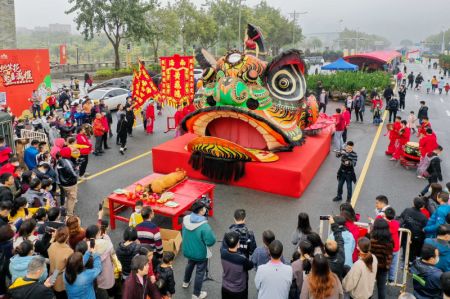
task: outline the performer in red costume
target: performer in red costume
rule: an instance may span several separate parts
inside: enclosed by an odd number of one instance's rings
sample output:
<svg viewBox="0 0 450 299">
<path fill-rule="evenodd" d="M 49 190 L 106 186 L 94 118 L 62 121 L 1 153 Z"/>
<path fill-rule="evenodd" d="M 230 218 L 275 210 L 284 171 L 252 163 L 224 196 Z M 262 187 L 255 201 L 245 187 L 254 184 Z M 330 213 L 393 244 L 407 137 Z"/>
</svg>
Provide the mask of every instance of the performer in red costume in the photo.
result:
<svg viewBox="0 0 450 299">
<path fill-rule="evenodd" d="M 418 137 L 421 138 L 426 135 L 426 132 L 429 127 L 431 130 L 431 123 L 429 121 L 428 117 L 423 117 L 420 127 L 418 129 Z"/>
<path fill-rule="evenodd" d="M 437 138 L 435 134 L 431 128 L 427 128 L 425 134 L 419 141 L 419 149 L 421 154 L 421 158 L 425 157 L 428 153 L 430 153 L 435 149 L 436 149 L 438 145 Z"/>
<path fill-rule="evenodd" d="M 181 127 L 181 122 L 183 119 L 184 118 L 183 109 L 181 105 L 178 105 L 177 110 L 174 116 L 175 121 L 176 133 L 176 137 L 183 135 L 183 131 Z"/>
<path fill-rule="evenodd" d="M 401 123 L 401 127 L 399 131 L 397 141 L 395 144 L 395 151 L 391 160 L 398 160 L 403 152 L 403 149 L 406 144 L 410 141 L 411 130 L 407 128 L 407 121 L 402 119 Z"/>
<path fill-rule="evenodd" d="M 399 136 L 399 132 L 401 128 L 401 117 L 397 116 L 391 130 L 389 132 L 389 138 L 390 142 L 388 148 L 385 153 L 387 155 L 392 155 L 395 151 L 396 148 L 395 147 L 396 142 Z"/>
</svg>

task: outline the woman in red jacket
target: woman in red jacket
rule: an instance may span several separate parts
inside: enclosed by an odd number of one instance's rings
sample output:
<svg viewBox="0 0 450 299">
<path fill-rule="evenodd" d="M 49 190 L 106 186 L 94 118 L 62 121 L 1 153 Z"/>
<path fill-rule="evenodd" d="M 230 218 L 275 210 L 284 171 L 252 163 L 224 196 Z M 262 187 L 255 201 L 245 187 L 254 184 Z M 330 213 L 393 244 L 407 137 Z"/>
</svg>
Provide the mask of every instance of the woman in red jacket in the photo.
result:
<svg viewBox="0 0 450 299">
<path fill-rule="evenodd" d="M 95 149 L 93 153 L 95 155 L 101 155 L 102 152 L 103 154 L 102 145 L 102 141 L 104 133 L 107 132 L 103 124 L 102 120 L 102 116 L 99 112 L 98 114 L 97 112 L 95 120 L 93 122 L 93 133 L 95 137 Z"/>
<path fill-rule="evenodd" d="M 146 110 L 146 114 L 145 116 L 147 121 L 146 126 L 146 133 L 149 134 L 153 134 L 153 132 L 155 116 L 154 102 L 152 100 L 148 105 Z"/>
<path fill-rule="evenodd" d="M 104 149 L 110 149 L 110 148 L 107 143 L 108 135 L 110 128 L 109 124 L 108 119 L 105 112 L 103 112 L 101 113 L 102 117 L 101 119 L 104 129 L 105 127 L 105 130 L 102 137 L 102 141 L 104 146 Z"/>
<path fill-rule="evenodd" d="M 76 141 L 79 146 L 80 144 L 80 155 L 79 159 L 80 163 L 79 173 L 80 177 L 82 177 L 86 174 L 87 176 L 86 170 L 88 163 L 88 159 L 89 155 L 92 151 L 92 144 L 90 140 L 90 136 L 88 134 L 86 125 L 83 125 L 80 130 L 76 137 Z"/>
</svg>

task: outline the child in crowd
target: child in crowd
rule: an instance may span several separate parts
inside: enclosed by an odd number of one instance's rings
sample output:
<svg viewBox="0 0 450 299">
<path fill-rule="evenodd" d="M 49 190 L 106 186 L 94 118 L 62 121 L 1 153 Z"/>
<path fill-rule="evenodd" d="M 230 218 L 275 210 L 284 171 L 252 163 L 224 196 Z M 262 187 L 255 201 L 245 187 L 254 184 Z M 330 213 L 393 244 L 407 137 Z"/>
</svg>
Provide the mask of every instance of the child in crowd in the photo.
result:
<svg viewBox="0 0 450 299">
<path fill-rule="evenodd" d="M 52 207 L 56 207 L 57 205 L 55 200 L 51 192 L 53 185 L 52 186 L 53 183 L 51 179 L 43 179 L 41 183 L 41 190 L 44 195 L 44 197 L 46 201 L 46 207 L 50 208 Z"/>
<path fill-rule="evenodd" d="M 157 267 L 156 276 L 157 277 L 156 286 L 159 288 L 160 292 L 164 299 L 170 299 L 175 293 L 175 282 L 173 269 L 172 264 L 175 257 L 174 253 L 170 252 L 163 252 L 162 264 Z"/>
<path fill-rule="evenodd" d="M 149 264 L 149 269 L 147 274 L 151 282 L 154 283 L 156 282 L 156 278 L 154 270 L 153 261 L 154 252 L 148 247 L 141 246 L 139 250 L 139 255 L 146 255 L 149 261 L 148 266 Z"/>
<path fill-rule="evenodd" d="M 141 200 L 137 200 L 135 206 L 135 211 L 131 214 L 129 222 L 129 226 L 134 228 L 135 227 L 142 222 L 143 222 L 143 217 L 142 219 L 141 211 L 143 207 L 143 203 Z"/>
<path fill-rule="evenodd" d="M 425 86 L 427 94 L 429 94 L 430 91 L 432 87 L 432 85 L 430 80 L 428 80 L 425 84 Z"/>
<path fill-rule="evenodd" d="M 408 117 L 408 121 L 407 126 L 411 131 L 412 134 L 415 134 L 416 132 L 416 126 L 417 118 L 414 113 L 414 111 L 410 111 L 410 115 Z"/>
<path fill-rule="evenodd" d="M 444 87 L 446 94 L 447 96 L 450 89 L 450 84 L 447 82 Z"/>
<path fill-rule="evenodd" d="M 377 126 L 379 126 L 382 121 L 381 118 L 381 112 L 380 105 L 378 105 L 374 108 L 373 113 L 373 124 Z"/>
</svg>

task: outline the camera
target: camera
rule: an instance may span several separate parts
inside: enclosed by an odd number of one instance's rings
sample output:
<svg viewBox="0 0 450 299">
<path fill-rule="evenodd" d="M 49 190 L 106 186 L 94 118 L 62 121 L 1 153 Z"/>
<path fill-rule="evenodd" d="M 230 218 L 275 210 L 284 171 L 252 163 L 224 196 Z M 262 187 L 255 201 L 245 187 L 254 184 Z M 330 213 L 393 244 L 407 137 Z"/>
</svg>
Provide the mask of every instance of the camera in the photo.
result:
<svg viewBox="0 0 450 299">
<path fill-rule="evenodd" d="M 351 166 L 352 164 L 351 160 L 349 159 L 348 154 L 345 150 L 341 150 L 341 151 L 336 153 L 336 157 L 339 158 L 341 158 L 341 164 L 344 166 Z"/>
</svg>

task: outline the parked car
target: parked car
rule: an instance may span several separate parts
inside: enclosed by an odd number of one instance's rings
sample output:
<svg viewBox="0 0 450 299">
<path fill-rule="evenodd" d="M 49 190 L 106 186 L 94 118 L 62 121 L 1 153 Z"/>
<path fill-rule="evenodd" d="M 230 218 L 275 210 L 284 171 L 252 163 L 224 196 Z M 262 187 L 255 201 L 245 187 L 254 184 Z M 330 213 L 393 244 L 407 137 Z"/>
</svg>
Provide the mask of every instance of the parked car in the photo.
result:
<svg viewBox="0 0 450 299">
<path fill-rule="evenodd" d="M 88 93 L 98 89 L 111 88 L 118 88 L 129 89 L 131 88 L 132 80 L 133 76 L 123 76 L 125 77 L 120 77 L 111 79 L 98 84 L 88 89 Z"/>
<path fill-rule="evenodd" d="M 116 88 L 100 88 L 88 93 L 89 98 L 94 101 L 103 99 L 106 105 L 112 110 L 116 110 L 118 104 L 126 105 L 126 99 L 129 93 L 129 90 L 122 88 Z M 82 100 L 80 99 L 72 100 L 72 104 L 75 103 L 80 104 Z"/>
</svg>

